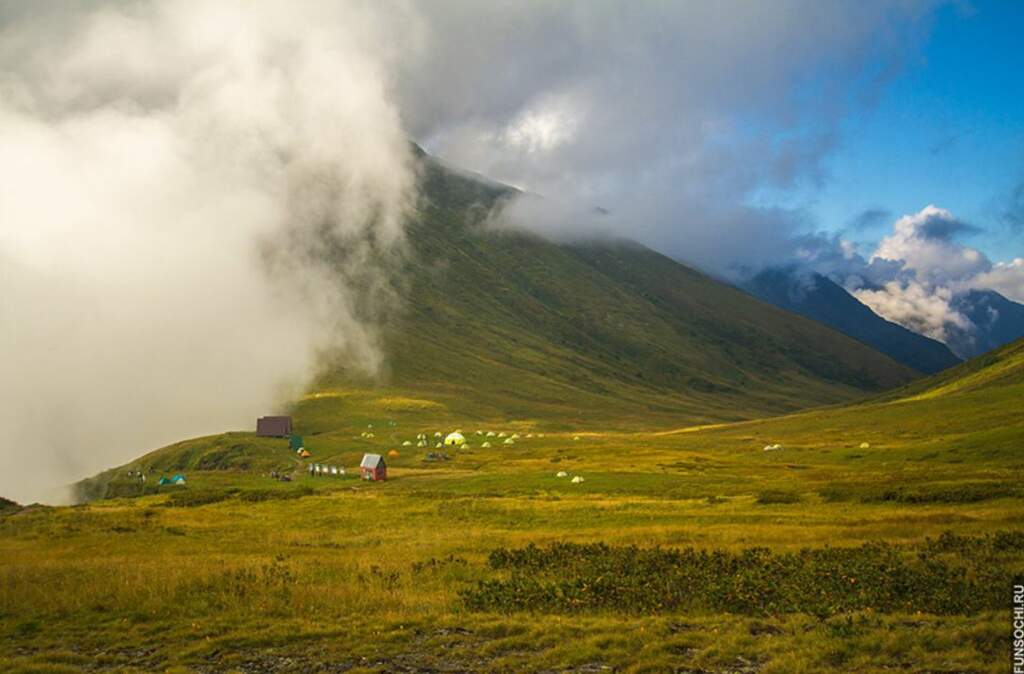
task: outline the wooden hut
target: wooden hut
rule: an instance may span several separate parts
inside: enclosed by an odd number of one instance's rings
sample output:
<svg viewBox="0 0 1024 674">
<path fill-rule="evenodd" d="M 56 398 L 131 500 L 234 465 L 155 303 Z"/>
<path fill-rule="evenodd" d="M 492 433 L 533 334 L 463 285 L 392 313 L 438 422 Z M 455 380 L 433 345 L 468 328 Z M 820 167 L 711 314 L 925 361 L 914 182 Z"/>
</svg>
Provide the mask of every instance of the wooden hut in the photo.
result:
<svg viewBox="0 0 1024 674">
<path fill-rule="evenodd" d="M 360 470 L 361 478 L 365 480 L 378 481 L 387 480 L 387 467 L 382 455 L 366 453 L 363 458 L 360 465 Z"/>
<path fill-rule="evenodd" d="M 291 435 L 292 431 L 292 421 L 290 416 L 266 416 L 257 419 L 257 425 L 256 432 L 257 436 L 266 437 L 287 437 Z"/>
</svg>

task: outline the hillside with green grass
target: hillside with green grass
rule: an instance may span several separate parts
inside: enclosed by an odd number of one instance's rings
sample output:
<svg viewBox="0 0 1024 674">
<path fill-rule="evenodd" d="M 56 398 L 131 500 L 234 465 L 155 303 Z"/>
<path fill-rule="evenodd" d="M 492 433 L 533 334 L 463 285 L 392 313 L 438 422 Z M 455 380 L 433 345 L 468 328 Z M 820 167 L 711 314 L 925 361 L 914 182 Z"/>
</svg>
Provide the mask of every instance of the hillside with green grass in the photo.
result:
<svg viewBox="0 0 1024 674">
<path fill-rule="evenodd" d="M 756 419 L 750 416 L 849 396 L 873 388 L 840 353 L 849 341 L 633 245 L 553 245 L 522 234 L 479 231 L 437 217 L 440 229 L 412 235 L 440 261 L 412 285 L 407 327 L 392 326 L 393 368 L 388 383 L 372 387 L 329 375 L 293 406 L 294 425 L 312 456 L 300 459 L 283 438 L 259 438 L 247 430 L 184 440 L 79 484 L 83 505 L 52 508 L 3 503 L 0 516 L 0 639 L 18 646 L 0 654 L 3 671 L 219 672 L 402 671 L 691 672 L 761 674 L 832 671 L 933 673 L 1006 671 L 1006 595 L 1002 581 L 1024 573 L 1024 495 L 1023 340 L 928 378 L 911 381 L 895 364 L 869 351 L 848 352 L 892 369 L 895 388 L 823 407 Z M 496 266 L 521 249 L 533 253 L 459 294 L 450 271 Z M 362 482 L 356 469 L 364 452 L 387 455 L 388 481 Z M 558 294 L 560 268 L 597 286 Z M 445 434 L 459 428 L 468 441 L 459 447 L 439 446 Z M 327 478 L 309 473 L 313 462 L 347 469 Z M 156 485 L 158 476 L 184 473 L 186 485 Z M 745 307 L 738 314 L 722 313 L 718 300 Z M 767 340 L 743 349 L 740 334 Z M 819 347 L 799 345 L 813 334 Z"/>
<path fill-rule="evenodd" d="M 441 405 L 461 419 L 543 419 L 569 426 L 617 423 L 676 424 L 744 419 L 848 400 L 908 382 L 916 374 L 861 343 L 821 325 L 763 303 L 745 293 L 636 244 L 625 242 L 555 243 L 527 233 L 488 226 L 487 217 L 498 202 L 513 193 L 507 188 L 449 169 L 427 156 L 421 156 L 421 204 L 408 232 L 408 255 L 398 288 L 405 311 L 386 327 L 383 344 L 387 370 L 378 388 Z M 340 391 L 366 386 L 335 371 L 319 380 L 317 390 Z"/>
<path fill-rule="evenodd" d="M 19 646 L 0 655 L 4 671 L 316 671 L 321 669 L 362 672 L 421 671 L 690 671 L 756 674 L 832 671 L 933 673 L 1005 671 L 1007 580 L 1024 572 L 1019 550 L 1024 540 L 1024 425 L 1018 404 L 1024 394 L 1024 341 L 873 399 L 772 418 L 676 428 L 555 428 L 543 420 L 470 424 L 439 404 L 372 391 L 314 392 L 295 410 L 302 431 L 313 458 L 298 460 L 285 441 L 238 433 L 188 440 L 142 457 L 129 469 L 188 475 L 188 485 L 142 488 L 114 470 L 110 498 L 74 508 L 6 507 L 0 513 L 0 638 Z M 387 483 L 361 482 L 354 474 L 362 452 L 391 453 Z M 347 467 L 344 477 L 314 477 L 305 469 L 312 460 Z M 436 435 L 460 426 L 468 445 L 438 449 Z M 276 480 L 269 471 L 285 471 L 292 481 Z M 426 432 L 430 447 L 413 442 Z"/>
</svg>

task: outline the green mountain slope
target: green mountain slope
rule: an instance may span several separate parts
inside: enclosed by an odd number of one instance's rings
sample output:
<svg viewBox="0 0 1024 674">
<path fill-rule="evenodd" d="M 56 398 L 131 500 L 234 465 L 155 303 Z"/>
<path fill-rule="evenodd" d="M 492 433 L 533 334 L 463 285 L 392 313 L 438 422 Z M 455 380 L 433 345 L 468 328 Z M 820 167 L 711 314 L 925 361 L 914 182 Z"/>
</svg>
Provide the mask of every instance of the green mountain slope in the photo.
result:
<svg viewBox="0 0 1024 674">
<path fill-rule="evenodd" d="M 408 235 L 411 249 L 404 315 L 389 328 L 384 344 L 389 366 L 385 386 L 440 403 L 468 418 L 544 418 L 572 426 L 621 420 L 648 424 L 733 420 L 786 412 L 808 406 L 840 402 L 910 381 L 916 374 L 866 346 L 822 325 L 787 313 L 639 245 L 623 242 L 559 244 L 522 232 L 489 230 L 479 223 L 505 189 L 447 169 L 424 158 L 423 182 L 424 204 Z M 321 388 L 347 388 L 351 383 L 338 373 L 319 382 Z"/>
<path fill-rule="evenodd" d="M 445 428 L 496 423 L 523 430 L 637 430 L 749 419 L 847 401 L 908 383 L 918 374 L 865 345 L 827 327 L 759 301 L 748 294 L 630 242 L 555 243 L 527 233 L 484 227 L 487 212 L 512 190 L 447 168 L 422 156 L 422 205 L 408 232 L 409 249 L 405 274 L 401 274 L 404 312 L 385 329 L 382 340 L 388 369 L 378 382 L 357 381 L 340 369 L 324 375 L 291 410 L 297 432 L 307 437 L 318 461 L 381 449 L 380 441 L 407 441 L 409 428 Z M 297 464 L 291 455 L 278 451 L 280 442 L 258 440 L 249 432 L 187 440 L 149 454 L 130 466 L 159 472 L 229 470 L 263 471 L 293 469 Z M 88 496 L 104 493 L 116 470 L 82 485 Z M 360 436 L 372 424 L 376 428 L 374 442 Z M 126 494 L 138 490 L 129 480 Z"/>
<path fill-rule="evenodd" d="M 908 471 L 908 461 L 927 472 L 927 465 L 994 463 L 1004 465 L 1005 471 L 1021 471 L 1019 453 L 1024 434 L 1024 415 L 1020 414 L 1020 402 L 1024 397 L 1024 338 L 1002 348 L 896 390 L 860 402 L 809 411 L 777 418 L 735 424 L 695 433 L 687 442 L 746 450 L 759 443 L 781 443 L 786 449 L 778 454 L 782 461 L 808 460 L 808 453 L 852 451 L 845 458 L 858 460 L 850 465 L 851 475 L 866 475 L 872 463 L 881 474 L 892 477 Z M 675 432 L 689 435 L 687 429 Z"/>
</svg>

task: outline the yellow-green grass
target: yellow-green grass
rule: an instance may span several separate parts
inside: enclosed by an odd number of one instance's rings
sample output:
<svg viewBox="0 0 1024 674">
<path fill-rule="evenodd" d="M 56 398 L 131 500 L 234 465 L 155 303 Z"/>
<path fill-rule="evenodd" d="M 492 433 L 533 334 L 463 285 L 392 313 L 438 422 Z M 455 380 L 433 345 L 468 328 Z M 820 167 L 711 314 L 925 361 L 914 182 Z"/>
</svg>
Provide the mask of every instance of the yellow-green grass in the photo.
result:
<svg viewBox="0 0 1024 674">
<path fill-rule="evenodd" d="M 479 671 L 557 669 L 592 663 L 637 672 L 685 666 L 727 672 L 742 659 L 764 664 L 764 671 L 820 671 L 828 665 L 863 663 L 866 672 L 899 665 L 910 671 L 1001 671 L 992 659 L 1005 632 L 1004 615 L 949 617 L 861 614 L 822 621 L 798 615 L 757 618 L 723 615 L 490 615 L 465 611 L 456 593 L 486 575 L 485 557 L 492 548 L 562 540 L 737 549 L 755 544 L 781 549 L 885 540 L 911 542 L 948 530 L 970 535 L 1017 528 L 1024 508 L 1017 497 L 964 504 L 827 503 L 815 494 L 807 471 L 777 470 L 765 461 L 745 472 L 716 465 L 692 490 L 730 494 L 723 502 L 666 494 L 663 481 L 625 474 L 603 476 L 587 472 L 588 482 L 573 487 L 545 473 L 510 476 L 514 486 L 502 495 L 502 480 L 479 477 L 475 471 L 396 470 L 394 479 L 384 484 L 305 478 L 322 491 L 294 501 L 244 502 L 237 498 L 196 508 L 160 507 L 166 496 L 110 500 L 83 507 L 24 512 L 4 519 L 0 531 L 1 635 L 18 648 L 0 652 L 0 669 L 73 670 L 101 655 L 112 666 L 149 672 L 176 665 L 189 671 L 290 657 L 305 664 L 343 662 L 388 671 L 405 662 L 426 668 L 447 666 Z M 188 489 L 268 486 L 267 477 L 199 472 Z M 765 485 L 799 491 L 805 500 L 795 505 L 757 506 L 754 496 Z M 988 469 L 972 468 L 964 479 L 991 480 Z M 416 571 L 414 566 L 433 559 L 439 562 Z"/>
<path fill-rule="evenodd" d="M 355 467 L 363 451 L 399 450 L 386 483 L 309 476 L 284 441 L 239 433 L 187 441 L 138 459 L 133 468 L 184 469 L 190 484 L 138 498 L 114 498 L 70 508 L 31 508 L 0 517 L 0 635 L 0 671 L 64 672 L 92 668 L 125 671 L 380 671 L 595 671 L 822 672 L 1003 672 L 1008 666 L 1009 632 L 1006 612 L 988 611 L 969 616 L 862 612 L 833 615 L 640 614 L 619 612 L 495 614 L 468 610 L 458 593 L 491 576 L 486 557 L 493 549 L 565 541 L 732 550 L 764 545 L 774 551 L 887 542 L 914 547 L 947 531 L 968 537 L 1021 529 L 1024 425 L 1017 408 L 1024 391 L 1024 351 L 1019 344 L 978 363 L 883 398 L 766 420 L 639 432 L 593 429 L 566 432 L 542 418 L 469 423 L 406 392 L 328 392 L 298 405 L 295 419 L 317 461 Z M 426 462 L 427 448 L 402 446 L 401 441 L 461 426 L 472 448 L 447 450 L 450 461 Z M 478 430 L 521 434 L 514 444 L 482 448 Z M 291 500 L 247 500 L 255 492 L 311 489 L 315 493 Z M 221 501 L 191 507 L 173 505 L 171 494 L 215 494 Z M 293 482 L 274 481 L 267 472 L 282 469 L 295 474 Z M 762 504 L 774 493 L 794 495 L 794 502 Z M 238 468 L 235 447 L 248 448 L 249 465 Z M 586 478 L 580 485 L 555 476 L 559 470 Z M 1017 557 L 1008 570 L 1024 573 L 1024 557 Z M 970 386 L 949 385 L 960 376 L 972 377 Z M 221 470 L 197 470 L 203 460 Z"/>
</svg>

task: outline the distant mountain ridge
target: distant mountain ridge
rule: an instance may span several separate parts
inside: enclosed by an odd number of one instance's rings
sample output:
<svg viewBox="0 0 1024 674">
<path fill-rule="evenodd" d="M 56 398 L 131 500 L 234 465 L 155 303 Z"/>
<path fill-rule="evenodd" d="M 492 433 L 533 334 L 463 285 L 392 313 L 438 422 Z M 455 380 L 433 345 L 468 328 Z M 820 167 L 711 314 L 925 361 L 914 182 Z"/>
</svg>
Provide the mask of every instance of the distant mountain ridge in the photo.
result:
<svg viewBox="0 0 1024 674">
<path fill-rule="evenodd" d="M 957 326 L 947 326 L 947 340 L 951 349 L 963 358 L 971 358 L 1006 345 L 1024 336 L 1024 305 L 1010 300 L 994 290 L 973 289 L 955 295 L 950 303 L 951 308 L 963 315 L 974 325 L 966 330 Z"/>
<path fill-rule="evenodd" d="M 947 345 L 884 319 L 858 300 L 838 284 L 821 274 L 803 271 L 793 267 L 764 269 L 741 286 L 755 296 L 776 306 L 820 322 L 873 347 L 897 361 L 922 373 L 932 374 L 962 362 Z"/>
</svg>

